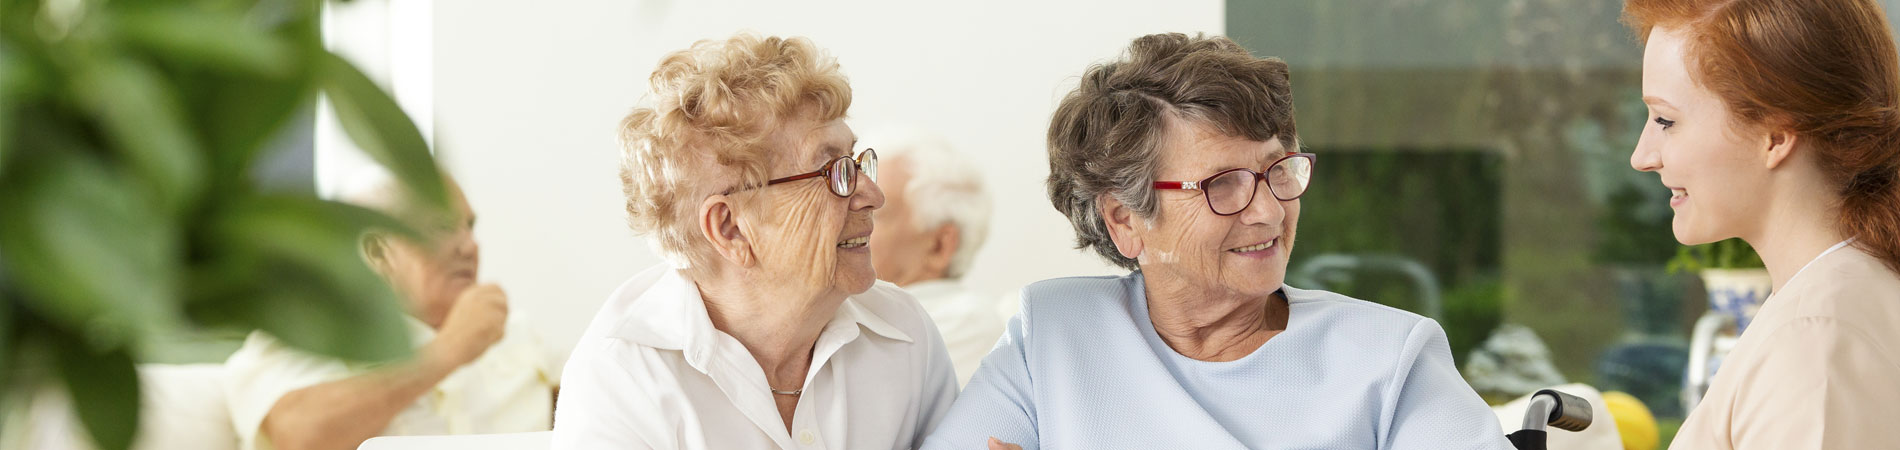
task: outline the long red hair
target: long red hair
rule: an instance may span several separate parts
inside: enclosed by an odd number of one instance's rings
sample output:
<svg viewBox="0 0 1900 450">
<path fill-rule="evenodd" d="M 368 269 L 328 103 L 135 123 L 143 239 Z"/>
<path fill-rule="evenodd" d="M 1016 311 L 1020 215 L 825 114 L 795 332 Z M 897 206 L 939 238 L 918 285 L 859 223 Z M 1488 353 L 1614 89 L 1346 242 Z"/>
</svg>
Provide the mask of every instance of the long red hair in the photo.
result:
<svg viewBox="0 0 1900 450">
<path fill-rule="evenodd" d="M 1691 78 L 1720 97 L 1741 124 L 1788 129 L 1815 144 L 1819 163 L 1840 199 L 1838 229 L 1843 235 L 1857 237 L 1856 246 L 1882 260 L 1890 269 L 1900 273 L 1900 60 L 1883 11 L 1877 0 L 1626 0 L 1623 21 L 1644 40 L 1656 26 L 1685 32 L 1689 41 L 1687 49 Z"/>
</svg>

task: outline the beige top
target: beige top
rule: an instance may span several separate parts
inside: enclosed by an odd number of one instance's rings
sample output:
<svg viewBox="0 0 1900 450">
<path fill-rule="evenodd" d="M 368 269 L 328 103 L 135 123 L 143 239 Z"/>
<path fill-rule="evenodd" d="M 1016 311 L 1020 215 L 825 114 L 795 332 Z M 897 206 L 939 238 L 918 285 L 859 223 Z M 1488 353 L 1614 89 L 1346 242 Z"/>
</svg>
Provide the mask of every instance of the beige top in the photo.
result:
<svg viewBox="0 0 1900 450">
<path fill-rule="evenodd" d="M 1900 445 L 1900 370 L 1900 278 L 1876 258 L 1851 246 L 1838 246 L 1809 263 L 1767 301 L 1720 368 L 1704 400 L 1691 412 L 1669 449 L 1852 449 L 1895 448 Z"/>
</svg>

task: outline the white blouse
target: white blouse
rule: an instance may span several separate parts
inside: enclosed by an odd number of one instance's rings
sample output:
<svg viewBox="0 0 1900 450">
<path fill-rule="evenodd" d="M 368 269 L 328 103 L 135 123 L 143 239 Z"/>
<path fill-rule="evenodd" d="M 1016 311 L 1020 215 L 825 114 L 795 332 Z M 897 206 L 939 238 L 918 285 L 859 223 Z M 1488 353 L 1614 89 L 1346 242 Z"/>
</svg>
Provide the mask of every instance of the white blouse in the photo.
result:
<svg viewBox="0 0 1900 450">
<path fill-rule="evenodd" d="M 609 297 L 581 339 L 566 366 L 556 410 L 553 449 L 824 449 L 915 448 L 936 425 L 957 395 L 956 376 L 939 333 L 919 304 L 900 289 L 881 281 L 866 292 L 847 298 L 817 339 L 807 377 L 788 432 L 760 366 L 737 339 L 713 327 L 696 285 L 665 264 L 634 276 Z"/>
</svg>

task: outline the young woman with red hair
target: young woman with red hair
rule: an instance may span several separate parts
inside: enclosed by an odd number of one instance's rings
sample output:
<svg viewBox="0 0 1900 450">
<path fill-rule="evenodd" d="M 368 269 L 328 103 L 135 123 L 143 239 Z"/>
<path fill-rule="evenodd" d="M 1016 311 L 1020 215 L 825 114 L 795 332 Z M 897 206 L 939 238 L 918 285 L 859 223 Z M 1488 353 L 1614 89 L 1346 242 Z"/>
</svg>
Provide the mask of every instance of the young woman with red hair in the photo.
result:
<svg viewBox="0 0 1900 450">
<path fill-rule="evenodd" d="M 1759 252 L 1773 280 L 1774 292 L 1723 364 L 1705 398 L 1690 415 L 1670 448 L 1702 449 L 1891 448 L 1900 444 L 1900 424 L 1886 423 L 1900 404 L 1900 182 L 1900 64 L 1884 13 L 1875 0 L 1627 0 L 1624 19 L 1644 42 L 1642 89 L 1650 118 L 1630 161 L 1636 170 L 1657 172 L 1672 194 L 1674 236 L 1685 245 L 1741 237 Z"/>
</svg>

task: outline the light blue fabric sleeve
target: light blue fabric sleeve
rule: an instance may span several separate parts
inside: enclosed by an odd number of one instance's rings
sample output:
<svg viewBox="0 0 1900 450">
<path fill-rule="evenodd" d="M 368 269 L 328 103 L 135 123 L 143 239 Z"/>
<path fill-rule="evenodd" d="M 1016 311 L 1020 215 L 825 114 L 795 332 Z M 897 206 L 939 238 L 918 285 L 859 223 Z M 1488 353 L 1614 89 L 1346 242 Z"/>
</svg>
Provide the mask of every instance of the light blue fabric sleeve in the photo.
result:
<svg viewBox="0 0 1900 450">
<path fill-rule="evenodd" d="M 912 448 L 921 447 L 929 434 L 937 428 L 948 414 L 960 394 L 957 377 L 945 343 L 933 321 L 923 320 L 923 325 L 928 332 L 923 333 L 925 351 L 919 353 L 925 360 L 925 378 L 921 384 L 923 390 L 920 394 L 920 399 L 923 403 L 912 440 L 905 445 Z M 919 314 L 925 314 L 920 309 Z"/>
<path fill-rule="evenodd" d="M 1010 320 L 1000 341 L 986 357 L 945 418 L 925 441 L 922 448 L 932 450 L 987 449 L 987 439 L 993 437 L 1022 446 L 1024 450 L 1039 449 L 1032 381 L 1028 370 L 1024 326 L 1026 313 L 1020 313 Z"/>
<path fill-rule="evenodd" d="M 1399 390 L 1386 397 L 1395 400 L 1383 440 L 1385 449 L 1512 449 L 1496 416 L 1467 384 L 1457 370 L 1444 332 L 1435 320 L 1426 319 L 1418 322 L 1407 336 L 1402 361 L 1392 379 L 1392 386 Z"/>
</svg>

